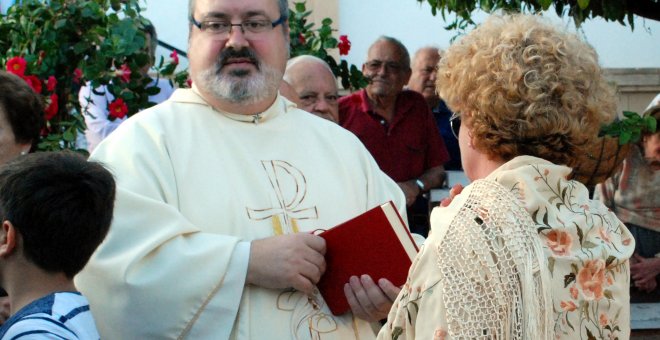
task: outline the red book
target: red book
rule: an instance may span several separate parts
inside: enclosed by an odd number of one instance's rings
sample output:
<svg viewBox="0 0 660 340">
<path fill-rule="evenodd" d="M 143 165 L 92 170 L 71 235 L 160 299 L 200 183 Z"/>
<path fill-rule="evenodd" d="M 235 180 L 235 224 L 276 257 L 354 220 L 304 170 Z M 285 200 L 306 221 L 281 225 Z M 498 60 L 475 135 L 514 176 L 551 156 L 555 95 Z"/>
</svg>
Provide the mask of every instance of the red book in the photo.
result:
<svg viewBox="0 0 660 340">
<path fill-rule="evenodd" d="M 417 247 L 393 203 L 390 201 L 319 234 L 326 240 L 326 251 L 325 258 L 327 266 L 324 274 L 317 285 L 324 299 L 334 315 L 340 315 L 350 310 L 343 288 L 351 276 L 359 276 L 367 273 L 376 282 L 381 278 L 385 278 L 391 281 L 395 286 L 400 286 L 405 283 L 412 260 L 418 251 Z"/>
</svg>

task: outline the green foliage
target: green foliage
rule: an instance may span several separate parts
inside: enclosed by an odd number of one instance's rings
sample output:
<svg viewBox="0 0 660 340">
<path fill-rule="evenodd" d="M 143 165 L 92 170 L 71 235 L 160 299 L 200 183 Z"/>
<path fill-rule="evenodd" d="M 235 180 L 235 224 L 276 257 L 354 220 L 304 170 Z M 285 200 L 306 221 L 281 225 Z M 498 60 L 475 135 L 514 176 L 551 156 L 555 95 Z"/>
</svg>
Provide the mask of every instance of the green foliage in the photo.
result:
<svg viewBox="0 0 660 340">
<path fill-rule="evenodd" d="M 338 63 L 333 56 L 329 54 L 327 50 L 338 48 L 341 42 L 333 36 L 332 20 L 328 18 L 323 19 L 320 28 L 314 29 L 314 23 L 308 23 L 308 18 L 312 12 L 306 9 L 305 2 L 296 2 L 289 13 L 290 41 L 291 58 L 302 55 L 312 55 L 320 58 L 326 61 L 332 69 L 335 76 L 341 78 L 341 83 L 344 88 L 353 91 L 365 87 L 367 82 L 362 73 L 355 65 L 349 65 L 344 59 Z"/>
<path fill-rule="evenodd" d="M 148 96 L 158 90 L 151 83 L 151 79 L 139 72 L 150 63 L 145 34 L 141 29 L 147 22 L 140 14 L 139 0 L 25 0 L 20 4 L 10 7 L 6 15 L 0 17 L 0 65 L 5 65 L 13 58 L 22 58 L 28 63 L 24 76 L 34 76 L 44 83 L 52 75 L 58 84 L 52 92 L 45 88 L 40 92 L 48 105 L 53 93 L 57 95 L 57 112 L 48 117 L 39 148 L 43 150 L 75 149 L 76 136 L 86 128 L 78 99 L 78 90 L 85 81 L 91 81 L 92 86 L 108 85 L 108 89 L 117 99 L 121 98 L 127 104 L 128 116 L 150 106 Z M 180 86 L 185 82 L 182 76 L 174 75 L 176 65 L 166 64 L 162 61 L 155 70 L 159 77 L 173 77 Z M 122 79 L 121 74 L 128 76 Z M 125 71 L 130 71 L 129 77 Z"/>
<path fill-rule="evenodd" d="M 641 117 L 638 113 L 627 111 L 623 111 L 624 119 L 618 119 L 608 125 L 602 127 L 600 133 L 601 135 L 619 138 L 619 144 L 622 145 L 629 143 L 638 143 L 641 139 L 642 135 L 648 133 L 655 133 L 657 130 L 657 120 L 651 116 Z"/>
<path fill-rule="evenodd" d="M 441 14 L 443 20 L 447 21 L 447 14 L 453 13 L 456 17 L 444 28 L 462 30 L 475 24 L 471 18 L 475 10 L 479 9 L 489 13 L 500 10 L 507 12 L 524 12 L 535 13 L 547 10 L 553 5 L 558 16 L 569 15 L 578 27 L 586 20 L 596 17 L 601 17 L 608 21 L 616 21 L 624 25 L 628 24 L 634 29 L 633 15 L 635 14 L 656 20 L 660 15 L 660 3 L 656 0 L 602 0 L 598 1 L 592 0 L 507 0 L 415 0 L 421 3 L 425 2 L 429 4 L 433 15 Z"/>
</svg>

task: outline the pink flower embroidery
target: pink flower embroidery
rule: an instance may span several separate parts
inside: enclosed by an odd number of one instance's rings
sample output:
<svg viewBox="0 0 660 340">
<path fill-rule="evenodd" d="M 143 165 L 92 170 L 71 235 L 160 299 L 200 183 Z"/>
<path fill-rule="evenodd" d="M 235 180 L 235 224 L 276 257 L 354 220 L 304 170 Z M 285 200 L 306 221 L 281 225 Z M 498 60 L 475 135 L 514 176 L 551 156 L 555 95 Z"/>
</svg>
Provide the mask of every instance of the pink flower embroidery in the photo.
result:
<svg viewBox="0 0 660 340">
<path fill-rule="evenodd" d="M 565 256 L 569 254 L 572 243 L 572 236 L 568 233 L 561 230 L 554 229 L 547 233 L 546 237 L 547 237 L 546 243 L 548 247 L 552 250 L 555 255 L 561 256 Z"/>
<path fill-rule="evenodd" d="M 560 307 L 565 311 L 569 312 L 573 311 L 577 309 L 577 307 L 575 303 L 571 301 L 561 301 L 560 303 Z"/>
<path fill-rule="evenodd" d="M 584 267 L 577 273 L 577 282 L 587 300 L 598 300 L 602 298 L 604 294 L 603 291 L 603 285 L 605 281 L 605 261 L 601 259 L 597 259 L 593 260 L 590 260 L 586 262 Z"/>
<path fill-rule="evenodd" d="M 610 233 L 604 227 L 600 227 L 599 230 L 599 234 L 602 240 L 608 243 L 611 243 Z"/>
<path fill-rule="evenodd" d="M 576 286 L 574 284 L 569 290 L 572 298 L 575 299 L 579 298 L 578 297 L 578 290 Z"/>
<path fill-rule="evenodd" d="M 602 327 L 603 325 L 603 327 L 607 325 L 609 321 L 607 315 L 603 313 L 601 313 L 599 318 L 599 322 Z"/>
<path fill-rule="evenodd" d="M 447 335 L 448 335 L 447 331 L 441 328 L 439 328 L 435 330 L 433 340 L 445 340 Z"/>
</svg>

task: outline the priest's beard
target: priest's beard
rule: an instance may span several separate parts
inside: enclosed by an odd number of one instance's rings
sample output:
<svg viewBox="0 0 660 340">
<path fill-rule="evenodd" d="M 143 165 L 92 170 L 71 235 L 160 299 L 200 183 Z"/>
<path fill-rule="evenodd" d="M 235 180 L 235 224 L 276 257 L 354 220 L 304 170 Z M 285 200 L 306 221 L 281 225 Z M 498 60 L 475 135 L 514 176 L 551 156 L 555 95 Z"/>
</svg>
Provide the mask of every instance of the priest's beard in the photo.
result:
<svg viewBox="0 0 660 340">
<path fill-rule="evenodd" d="M 272 97 L 276 96 L 281 81 L 283 76 L 282 72 L 264 63 L 249 49 L 243 49 L 238 51 L 228 48 L 223 51 L 214 65 L 202 71 L 197 79 L 205 89 L 218 99 L 226 101 L 235 104 L 242 104 L 247 105 L 256 103 Z M 222 73 L 222 69 L 228 62 L 229 58 L 245 58 L 250 60 L 256 66 L 257 72 L 239 69 L 228 72 Z"/>
</svg>

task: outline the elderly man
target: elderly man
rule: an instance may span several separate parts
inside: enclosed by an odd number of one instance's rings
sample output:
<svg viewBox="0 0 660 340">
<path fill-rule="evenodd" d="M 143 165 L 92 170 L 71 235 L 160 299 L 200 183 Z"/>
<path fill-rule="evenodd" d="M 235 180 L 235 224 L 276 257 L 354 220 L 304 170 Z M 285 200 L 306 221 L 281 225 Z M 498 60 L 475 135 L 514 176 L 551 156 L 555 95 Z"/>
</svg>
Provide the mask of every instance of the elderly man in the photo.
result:
<svg viewBox="0 0 660 340">
<path fill-rule="evenodd" d="M 334 122 L 338 123 L 338 90 L 336 80 L 332 71 L 327 63 L 318 57 L 308 55 L 304 55 L 293 58 L 288 61 L 284 75 L 284 80 L 291 85 L 298 95 L 298 100 L 299 108 Z"/>
<path fill-rule="evenodd" d="M 416 92 L 402 89 L 411 75 L 409 54 L 401 42 L 391 37 L 381 37 L 372 44 L 368 51 L 368 61 L 362 65 L 362 70 L 369 83 L 365 89 L 339 99 L 340 124 L 357 135 L 374 157 L 380 168 L 399 184 L 405 195 L 408 207 L 409 223 L 412 231 L 424 235 L 428 232 L 428 202 L 423 198 L 422 193 L 441 184 L 444 174 L 443 164 L 448 160 L 448 155 L 429 109 L 423 97 Z"/>
<path fill-rule="evenodd" d="M 277 94 L 288 55 L 289 32 L 287 0 L 190 0 L 189 58 L 193 89 L 178 89 L 168 100 L 131 118 L 100 144 L 91 157 L 108 165 L 116 173 L 118 189 L 115 218 L 109 235 L 75 283 L 89 297 L 92 311 L 98 316 L 101 337 L 108 339 L 317 339 L 369 339 L 375 337 L 371 322 L 385 317 L 399 289 L 386 280 L 373 280 L 367 276 L 353 277 L 344 289 L 354 312 L 334 317 L 315 287 L 325 269 L 325 242 L 312 231 L 327 229 L 391 199 L 402 208 L 406 203 L 399 187 L 383 173 L 357 138 L 337 125 L 314 117 Z"/>
<path fill-rule="evenodd" d="M 435 88 L 437 64 L 440 60 L 442 51 L 435 47 L 421 47 L 415 54 L 412 61 L 412 73 L 407 88 L 422 94 L 428 105 L 431 110 L 450 157 L 450 160 L 443 165 L 446 170 L 462 170 L 460 151 L 457 139 L 452 132 L 451 126 L 449 120 L 452 114 L 444 102 L 438 95 Z"/>
</svg>

